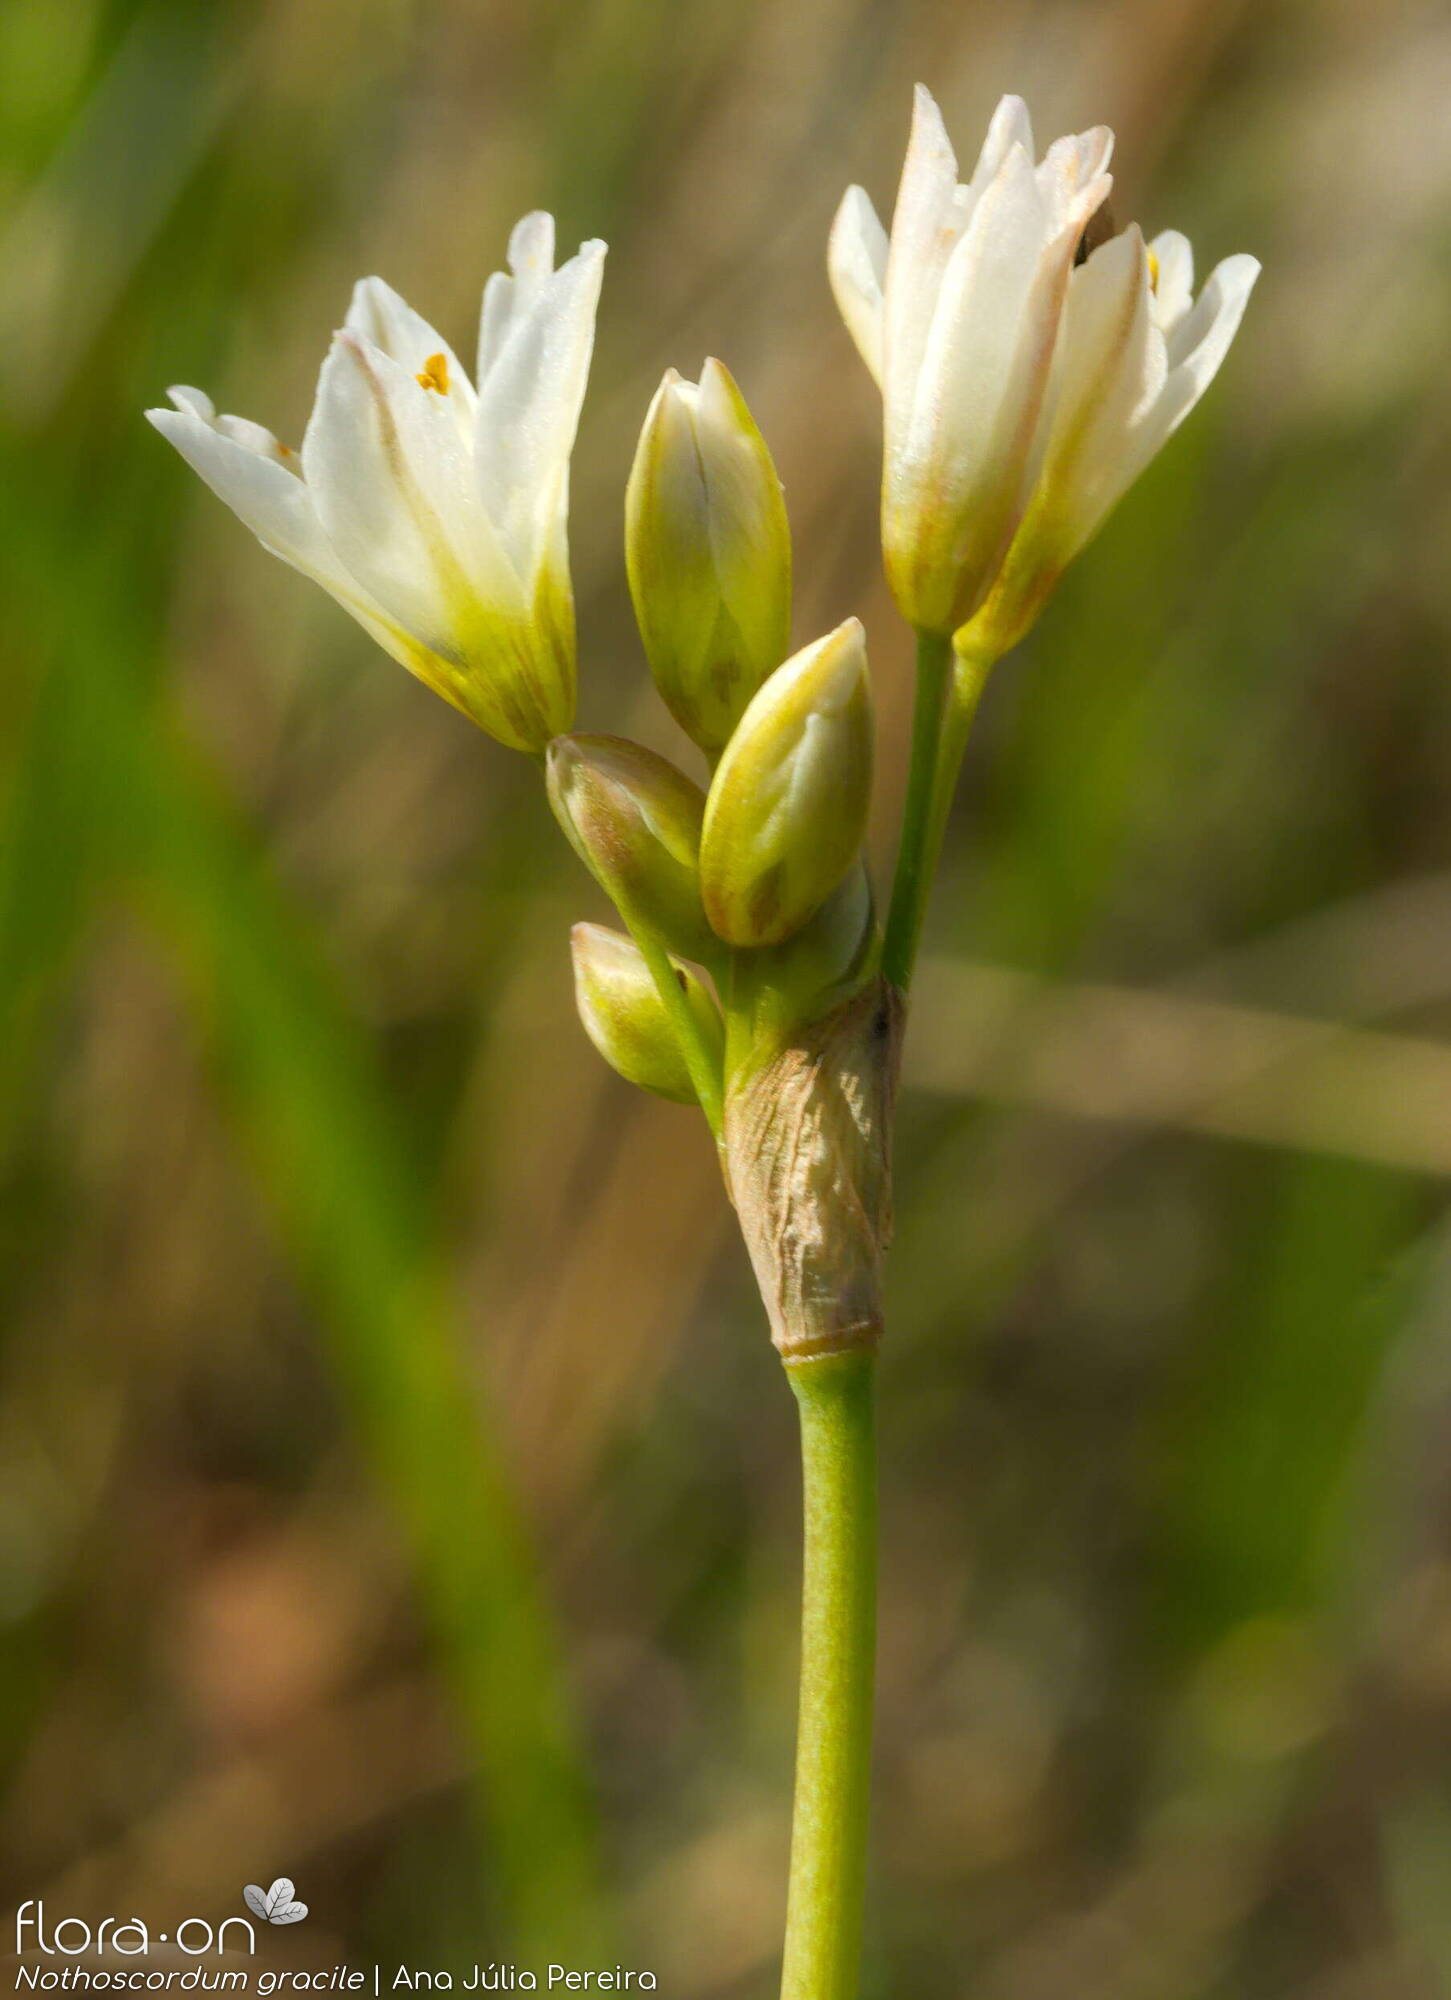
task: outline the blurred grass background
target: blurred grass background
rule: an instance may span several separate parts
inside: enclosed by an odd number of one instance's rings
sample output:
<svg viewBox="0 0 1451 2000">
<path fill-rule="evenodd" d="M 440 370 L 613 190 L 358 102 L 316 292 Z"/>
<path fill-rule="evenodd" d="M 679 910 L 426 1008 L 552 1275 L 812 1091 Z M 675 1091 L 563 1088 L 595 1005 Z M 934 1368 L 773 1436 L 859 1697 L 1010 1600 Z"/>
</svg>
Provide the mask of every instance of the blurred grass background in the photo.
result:
<svg viewBox="0 0 1451 2000">
<path fill-rule="evenodd" d="M 231 1915 L 242 1883 L 287 1871 L 313 1909 L 288 1962 L 619 1955 L 683 2000 L 770 1994 L 784 1887 L 796 1615 L 794 1423 L 698 1124 L 605 1075 L 571 1016 L 567 924 L 604 913 L 548 823 L 530 767 L 481 739 L 256 546 L 139 419 L 175 380 L 296 438 L 352 277 L 378 270 L 468 351 L 480 284 L 526 207 L 612 244 L 572 507 L 585 721 L 681 749 L 643 674 L 619 558 L 623 477 L 658 375 L 718 353 L 738 375 L 778 456 L 797 534 L 799 641 L 854 611 L 867 620 L 881 703 L 885 848 L 905 726 L 909 650 L 877 575 L 875 399 L 830 307 L 822 245 L 848 179 L 890 204 L 914 78 L 931 82 L 966 155 L 1001 90 L 1027 94 L 1042 137 L 1104 118 L 1119 132 L 1116 215 L 1189 231 L 1202 263 L 1253 249 L 1266 271 L 1225 374 L 988 693 L 933 921 L 904 1118 L 885 1395 L 882 1704 L 869 1994 L 983 2000 L 1417 2000 L 1451 1990 L 1451 1244 L 1444 1225 L 1451 1168 L 1451 389 L 1451 19 L 1419 0 L 1113 0 L 1113 4 L 435 0 L 11 0 L 0 15 L 0 397 L 7 510 L 0 716 L 0 1602 L 4 1884 L 58 1914 Z"/>
</svg>

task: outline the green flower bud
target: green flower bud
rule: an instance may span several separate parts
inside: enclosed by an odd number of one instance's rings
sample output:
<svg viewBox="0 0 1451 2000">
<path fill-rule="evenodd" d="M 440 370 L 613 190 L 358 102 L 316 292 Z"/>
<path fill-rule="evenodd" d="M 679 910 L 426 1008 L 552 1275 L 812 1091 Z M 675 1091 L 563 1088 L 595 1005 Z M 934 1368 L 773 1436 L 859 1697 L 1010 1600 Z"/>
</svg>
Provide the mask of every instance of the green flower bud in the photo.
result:
<svg viewBox="0 0 1451 2000">
<path fill-rule="evenodd" d="M 675 1102 L 693 1104 L 698 1100 L 673 1027 L 663 1006 L 650 971 L 633 941 L 619 932 L 589 922 L 574 925 L 571 938 L 577 1009 L 587 1034 L 600 1054 L 627 1081 Z M 719 1009 L 695 970 L 674 958 L 670 961 L 692 1011 L 716 1051 L 723 1053 L 724 1031 Z"/>
<path fill-rule="evenodd" d="M 630 585 L 644 647 L 659 691 L 686 733 L 710 755 L 723 748 L 754 693 L 785 657 L 789 644 L 791 577 L 790 537 L 782 490 L 768 449 L 730 372 L 713 359 L 706 362 L 697 388 L 670 369 L 650 405 L 626 492 L 626 555 Z"/>
<path fill-rule="evenodd" d="M 859 853 L 865 834 L 872 779 L 873 718 L 863 632 L 859 621 L 851 619 L 780 666 L 754 697 L 720 760 L 707 800 L 700 858 L 702 896 L 710 923 L 720 938 L 739 946 L 775 945 L 801 928 L 843 879 Z"/>
<path fill-rule="evenodd" d="M 576 734 L 554 738 L 547 753 L 547 788 L 555 815 L 572 845 L 631 927 L 641 926 L 687 957 L 708 960 L 718 952 L 702 909 L 698 864 L 704 797 L 702 790 L 664 758 L 626 739 L 605 735 Z"/>
</svg>

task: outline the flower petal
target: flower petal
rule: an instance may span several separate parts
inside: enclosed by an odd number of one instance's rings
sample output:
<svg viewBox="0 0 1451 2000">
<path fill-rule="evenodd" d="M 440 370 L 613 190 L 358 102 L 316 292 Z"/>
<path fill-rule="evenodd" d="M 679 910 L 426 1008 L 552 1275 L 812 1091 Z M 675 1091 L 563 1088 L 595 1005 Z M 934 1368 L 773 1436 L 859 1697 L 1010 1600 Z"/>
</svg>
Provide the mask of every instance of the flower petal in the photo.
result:
<svg viewBox="0 0 1451 2000">
<path fill-rule="evenodd" d="M 227 429 L 225 417 L 212 425 L 195 414 L 197 401 L 211 407 L 209 400 L 194 390 L 190 406 L 179 411 L 151 410 L 146 416 L 270 552 L 322 586 L 396 661 L 462 708 L 453 668 L 416 643 L 358 583 L 339 559 L 324 533 L 304 480 L 270 453 L 252 448 Z M 246 420 L 232 419 L 230 423 L 240 428 Z"/>
<path fill-rule="evenodd" d="M 406 369 L 358 332 L 339 332 L 324 364 L 302 451 L 304 473 L 326 533 L 353 576 L 420 642 L 448 657 L 458 653 L 457 630 L 472 620 L 481 600 L 512 609 L 522 603 L 518 582 L 501 553 L 478 502 L 468 447 L 444 398 L 421 386 Z"/>
<path fill-rule="evenodd" d="M 1114 134 L 1107 126 L 1096 126 L 1078 135 L 1058 139 L 1051 145 L 1036 173 L 1050 232 L 1054 234 L 1073 223 L 1080 232 L 1110 190 L 1111 178 L 1106 171 L 1113 152 Z"/>
<path fill-rule="evenodd" d="M 531 272 L 527 289 L 514 294 L 511 322 L 500 350 L 490 360 L 480 390 L 474 463 L 481 504 L 528 594 L 546 558 L 564 567 L 569 465 L 590 364 L 605 245 L 595 239 L 536 287 Z"/>
<path fill-rule="evenodd" d="M 270 551 L 318 582 L 349 605 L 376 611 L 376 607 L 343 565 L 329 543 L 304 482 L 269 453 L 257 449 L 197 414 L 194 401 L 189 408 L 147 410 L 148 421 L 175 446 L 202 479 L 238 516 Z M 178 401 L 188 392 L 171 392 Z"/>
<path fill-rule="evenodd" d="M 513 324 L 534 304 L 554 270 L 555 231 L 553 217 L 544 211 L 534 211 L 522 218 L 512 230 L 507 253 L 509 273 L 493 273 L 486 283 L 483 296 L 477 363 L 477 378 L 480 389 L 503 348 Z"/>
<path fill-rule="evenodd" d="M 829 240 L 828 271 L 835 299 L 847 328 L 878 386 L 882 385 L 883 293 L 888 255 L 888 238 L 869 198 L 863 189 L 855 185 L 847 189 L 836 215 Z"/>
<path fill-rule="evenodd" d="M 926 87 L 916 86 L 912 127 L 893 219 L 884 289 L 883 348 L 883 387 L 889 410 L 909 411 L 944 271 L 962 227 L 957 211 L 957 163 L 938 108 Z"/>
<path fill-rule="evenodd" d="M 1014 145 L 1020 146 L 1031 160 L 1035 155 L 1034 137 L 1028 107 L 1023 99 L 1015 95 L 1003 95 L 994 111 L 972 177 L 965 192 L 977 197 L 996 176 Z"/>
<path fill-rule="evenodd" d="M 1154 304 L 1155 317 L 1162 331 L 1169 336 L 1191 308 L 1193 296 L 1193 253 L 1188 238 L 1178 231 L 1166 230 L 1151 240 L 1149 247 L 1158 267 Z"/>
<path fill-rule="evenodd" d="M 1157 239 L 1158 287 L 1151 285 L 1149 255 L 1135 226 L 1100 246 L 1072 276 L 1055 371 L 1056 393 L 1049 444 L 1033 496 L 986 607 L 957 640 L 959 650 L 999 652 L 1019 641 L 1043 607 L 1059 574 L 1102 524 L 1109 511 L 1195 404 L 1217 371 L 1239 324 L 1259 267 L 1255 258 L 1235 255 L 1216 268 L 1197 303 L 1186 313 L 1177 310 L 1192 269 L 1188 243 L 1173 233 Z M 1173 322 L 1167 342 L 1160 317 L 1166 302 Z"/>
<path fill-rule="evenodd" d="M 937 592 L 920 596 L 918 616 L 949 628 L 967 615 L 1012 529 L 1053 351 L 1062 284 L 1044 247 L 1043 207 L 1030 158 L 1016 144 L 978 203 L 947 268 L 907 420 L 888 402 L 885 521 L 894 544 L 890 553 L 893 576 L 904 583 L 916 569 L 923 592 L 930 572 Z M 894 546 L 903 535 L 917 544 L 916 552 Z M 938 523 L 934 535 L 922 532 L 928 520 Z"/>
<path fill-rule="evenodd" d="M 1136 431 L 1137 461 L 1124 484 L 1137 475 L 1187 417 L 1213 381 L 1231 345 L 1261 267 L 1257 259 L 1241 252 L 1222 261 L 1212 272 L 1193 307 L 1177 322 L 1167 341 L 1168 374 L 1164 387 Z"/>
<path fill-rule="evenodd" d="M 1052 432 L 1041 478 L 1058 560 L 1065 561 L 1082 547 L 1157 446 L 1146 442 L 1167 374 L 1163 339 L 1152 314 L 1147 253 L 1136 225 L 1101 245 L 1073 277 L 1064 316 Z"/>
<path fill-rule="evenodd" d="M 1194 304 L 1168 335 L 1168 359 L 1174 375 L 1187 370 L 1194 386 L 1194 401 L 1212 381 L 1237 331 L 1261 267 L 1258 259 L 1242 252 L 1225 259 L 1214 269 Z"/>
<path fill-rule="evenodd" d="M 230 438 L 256 454 L 275 460 L 295 476 L 301 476 L 296 454 L 279 442 L 273 433 L 249 419 L 224 414 L 214 418 L 214 427 L 223 435 Z"/>
<path fill-rule="evenodd" d="M 446 399 L 465 438 L 471 436 L 475 405 L 474 389 L 455 353 L 439 332 L 382 279 L 374 276 L 357 281 L 343 325 L 362 336 L 416 377 L 430 371 L 434 393 Z M 429 368 L 440 353 L 444 358 L 443 370 Z"/>
<path fill-rule="evenodd" d="M 212 400 L 200 389 L 184 385 L 175 385 L 168 388 L 167 394 L 178 410 L 190 412 L 209 424 L 215 419 L 216 413 Z"/>
</svg>

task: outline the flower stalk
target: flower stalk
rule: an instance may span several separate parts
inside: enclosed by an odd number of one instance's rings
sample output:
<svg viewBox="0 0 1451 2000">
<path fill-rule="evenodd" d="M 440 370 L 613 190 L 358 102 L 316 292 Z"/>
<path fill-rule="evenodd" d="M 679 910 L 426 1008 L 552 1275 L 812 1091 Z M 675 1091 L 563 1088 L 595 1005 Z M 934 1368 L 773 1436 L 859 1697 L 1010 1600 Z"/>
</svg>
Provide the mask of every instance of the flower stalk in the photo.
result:
<svg viewBox="0 0 1451 2000">
<path fill-rule="evenodd" d="M 877 1498 L 875 1427 L 876 1353 L 862 1348 L 787 1365 L 787 1376 L 798 1407 L 802 1450 L 804 1539 L 800 1702 L 782 2000 L 854 2000 L 858 1987 L 865 1883 L 876 1634 Z"/>
<path fill-rule="evenodd" d="M 892 897 L 883 951 L 883 973 L 904 997 L 911 988 L 930 893 L 940 856 L 970 731 L 994 656 L 982 651 L 954 655 L 952 644 L 931 632 L 919 632 L 916 685 L 908 782 Z"/>
<path fill-rule="evenodd" d="M 661 940 L 643 924 L 630 932 L 654 981 L 658 997 L 676 1035 L 680 1052 L 713 1138 L 720 1142 L 723 1128 L 723 1107 L 719 1049 L 707 1036 Z"/>
</svg>

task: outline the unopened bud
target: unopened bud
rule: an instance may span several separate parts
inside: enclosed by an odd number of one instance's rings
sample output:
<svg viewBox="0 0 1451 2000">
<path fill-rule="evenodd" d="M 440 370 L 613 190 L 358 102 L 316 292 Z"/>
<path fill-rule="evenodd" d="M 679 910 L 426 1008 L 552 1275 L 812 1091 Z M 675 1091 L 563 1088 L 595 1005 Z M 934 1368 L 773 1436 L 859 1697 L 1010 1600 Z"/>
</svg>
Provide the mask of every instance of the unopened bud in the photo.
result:
<svg viewBox="0 0 1451 2000">
<path fill-rule="evenodd" d="M 587 1034 L 600 1054 L 626 1081 L 676 1102 L 692 1104 L 698 1100 L 677 1037 L 645 960 L 629 937 L 603 926 L 581 922 L 573 927 L 571 941 L 577 1010 Z M 673 958 L 670 966 L 707 1041 L 723 1060 L 724 1028 L 718 1008 L 695 970 Z"/>
<path fill-rule="evenodd" d="M 654 680 L 669 708 L 695 743 L 712 755 L 723 748 L 757 688 L 785 657 L 789 643 L 791 560 L 789 529 L 781 487 L 770 453 L 734 380 L 718 361 L 707 360 L 698 387 L 669 370 L 647 414 L 626 492 L 626 559 L 637 620 Z"/>
<path fill-rule="evenodd" d="M 638 925 L 657 934 L 668 947 L 694 959 L 709 958 L 716 949 L 702 909 L 698 865 L 704 798 L 700 788 L 662 757 L 626 739 L 605 735 L 578 734 L 556 738 L 549 746 L 547 765 L 548 792 L 556 817 L 572 845 L 632 928 Z"/>
<path fill-rule="evenodd" d="M 801 928 L 843 879 L 862 849 L 872 780 L 873 718 L 864 639 L 860 623 L 852 618 L 781 665 L 754 697 L 722 757 L 708 796 L 700 858 L 702 892 L 709 921 L 719 937 L 739 947 L 777 944 Z"/>
</svg>

